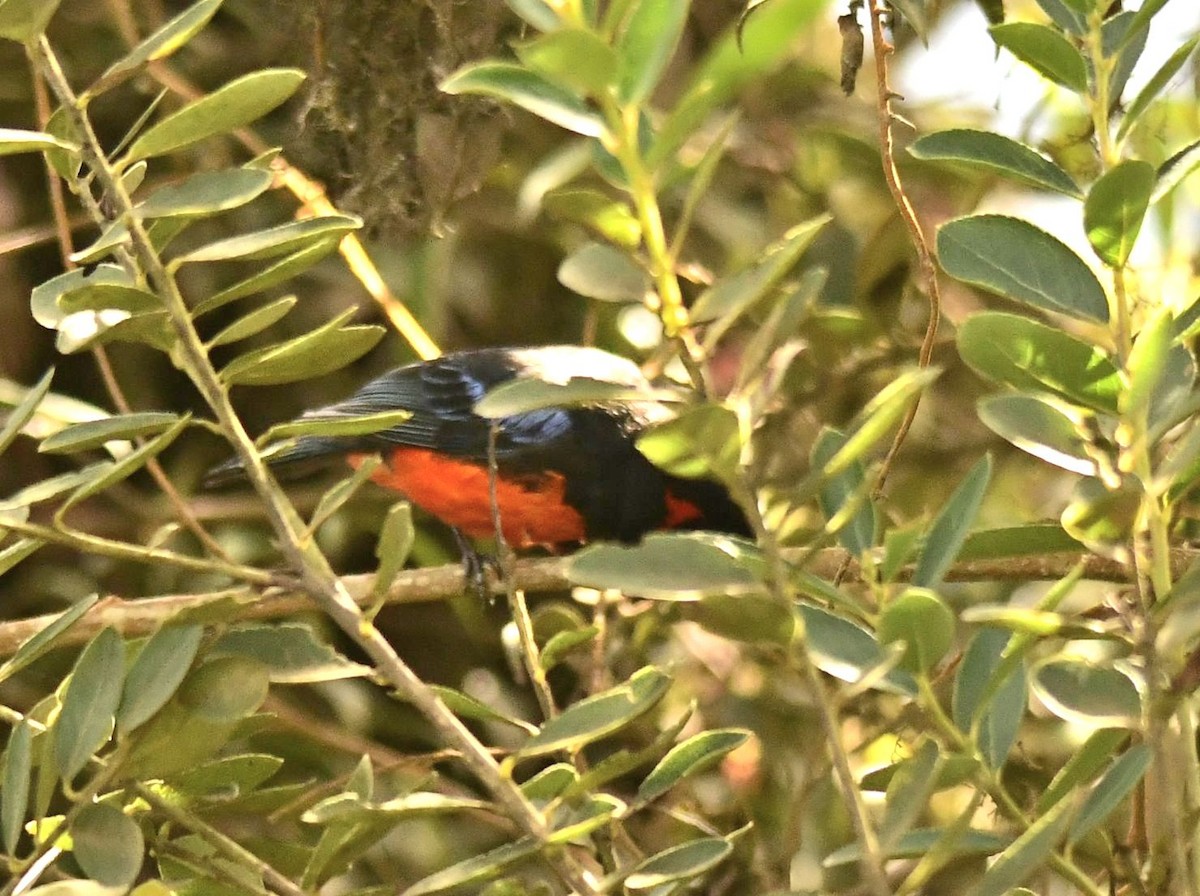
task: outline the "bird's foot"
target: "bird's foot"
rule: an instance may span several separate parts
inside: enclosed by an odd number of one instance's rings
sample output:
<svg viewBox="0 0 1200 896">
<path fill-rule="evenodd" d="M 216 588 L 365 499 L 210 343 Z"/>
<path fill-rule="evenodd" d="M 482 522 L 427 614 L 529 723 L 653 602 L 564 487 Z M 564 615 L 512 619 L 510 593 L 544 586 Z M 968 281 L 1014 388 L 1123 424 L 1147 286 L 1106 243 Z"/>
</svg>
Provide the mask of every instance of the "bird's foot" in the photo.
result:
<svg viewBox="0 0 1200 896">
<path fill-rule="evenodd" d="M 461 554 L 465 581 L 472 591 L 481 598 L 492 599 L 492 592 L 488 579 L 488 571 L 498 581 L 502 575 L 502 569 L 499 560 L 494 556 L 479 551 L 471 541 L 457 529 L 452 529 Z"/>
</svg>

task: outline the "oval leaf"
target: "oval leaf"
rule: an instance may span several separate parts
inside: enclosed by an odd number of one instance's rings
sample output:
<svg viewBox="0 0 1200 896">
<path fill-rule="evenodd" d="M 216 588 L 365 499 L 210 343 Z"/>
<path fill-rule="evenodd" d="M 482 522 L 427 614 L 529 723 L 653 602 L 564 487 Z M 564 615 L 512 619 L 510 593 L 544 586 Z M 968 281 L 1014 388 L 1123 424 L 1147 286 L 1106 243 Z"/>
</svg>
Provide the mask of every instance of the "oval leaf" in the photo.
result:
<svg viewBox="0 0 1200 896">
<path fill-rule="evenodd" d="M 1114 414 L 1118 411 L 1117 399 L 1122 387 L 1120 375 L 1116 366 L 1103 351 L 1062 331 L 1026 317 L 998 312 L 984 312 L 970 316 L 958 329 L 957 340 L 960 355 L 967 364 L 984 376 L 1022 391 L 1045 391 L 1103 412 Z"/>
<path fill-rule="evenodd" d="M 227 132 L 251 123 L 285 102 L 301 84 L 305 76 L 302 71 L 295 69 L 265 69 L 241 77 L 189 104 L 155 124 L 134 140 L 124 160 L 124 164 L 170 153 L 211 136 Z"/>
<path fill-rule="evenodd" d="M 648 802 L 667 792 L 679 782 L 714 765 L 730 752 L 744 744 L 752 734 L 746 729 L 714 729 L 696 735 L 675 746 L 668 752 L 643 781 L 637 792 L 639 802 Z"/>
<path fill-rule="evenodd" d="M 1050 710 L 1063 719 L 1096 728 L 1111 727 L 1137 727 L 1141 720 L 1141 699 L 1137 688 L 1127 674 L 1111 666 L 1098 666 L 1073 658 L 1051 658 L 1035 668 L 1032 678 L 1033 689 Z"/>
<path fill-rule="evenodd" d="M 626 25 L 617 42 L 617 98 L 621 104 L 637 104 L 645 100 L 653 90 L 672 56 L 682 34 L 688 11 L 688 4 L 672 0 L 637 0 L 628 16 Z"/>
<path fill-rule="evenodd" d="M 356 311 L 350 309 L 330 322 L 291 340 L 241 355 L 220 371 L 221 379 L 229 385 L 274 385 L 317 377 L 346 366 L 371 350 L 384 334 L 383 328 L 376 326 L 342 326 Z"/>
<path fill-rule="evenodd" d="M 143 863 L 145 844 L 140 826 L 119 809 L 107 803 L 91 803 L 82 809 L 70 827 L 74 856 L 90 879 L 109 886 L 126 888 L 136 879 Z"/>
<path fill-rule="evenodd" d="M 1105 173 L 1090 189 L 1084 205 L 1084 225 L 1089 241 L 1099 258 L 1112 267 L 1123 267 L 1128 260 L 1150 202 L 1156 179 L 1155 169 L 1149 163 L 1139 160 L 1126 160 Z"/>
<path fill-rule="evenodd" d="M 575 584 L 604 589 L 611 588 L 653 599 L 694 601 L 708 594 L 725 594 L 752 591 L 762 586 L 758 574 L 763 562 L 756 546 L 742 539 L 710 533 L 656 533 L 647 536 L 640 544 L 628 547 L 609 544 L 596 544 L 583 549 L 571 557 L 566 572 L 567 578 Z"/>
<path fill-rule="evenodd" d="M 1087 70 L 1081 53 L 1057 30 L 1046 25 L 1024 22 L 1013 22 L 990 26 L 989 31 L 997 45 L 1004 48 L 1048 79 L 1081 94 L 1087 91 Z"/>
<path fill-rule="evenodd" d="M 629 681 L 612 689 L 589 697 L 567 708 L 559 715 L 547 721 L 519 750 L 520 755 L 528 757 L 564 750 L 574 750 L 619 730 L 655 706 L 665 695 L 671 683 L 671 677 L 653 667 L 644 667 L 633 674 Z"/>
<path fill-rule="evenodd" d="M 1096 475 L 1096 463 L 1091 459 L 1072 419 L 1064 410 L 1050 401 L 1032 396 L 1014 395 L 989 397 L 980 401 L 978 411 L 981 421 L 1000 436 L 1022 450 L 1042 460 L 1072 472 L 1087 476 Z"/>
<path fill-rule="evenodd" d="M 81 652 L 62 697 L 61 710 L 55 726 L 55 750 L 58 769 L 62 778 L 70 782 L 98 750 L 105 744 L 111 735 L 124 679 L 124 644 L 113 628 L 104 628 Z"/>
<path fill-rule="evenodd" d="M 111 65 L 88 89 L 87 95 L 93 96 L 118 84 L 142 68 L 145 64 L 168 56 L 184 45 L 209 22 L 220 6 L 223 0 L 201 0 L 169 21 L 144 39 L 123 57 Z"/>
<path fill-rule="evenodd" d="M 1021 183 L 1082 199 L 1082 193 L 1070 175 L 1055 163 L 1026 145 L 996 133 L 970 129 L 952 129 L 922 136 L 911 145 L 908 151 L 917 158 L 930 161 L 952 162 L 983 169 Z"/>
<path fill-rule="evenodd" d="M 603 119 L 576 94 L 530 70 L 515 64 L 499 62 L 483 62 L 462 68 L 441 84 L 440 89 L 447 93 L 484 95 L 509 102 L 561 127 L 589 137 L 598 137 L 605 133 Z"/>
<path fill-rule="evenodd" d="M 886 605 L 880 617 L 878 635 L 881 643 L 903 642 L 908 646 L 901 661 L 901 667 L 913 672 L 926 672 L 935 666 L 948 651 L 954 640 L 955 618 L 949 607 L 932 591 L 922 588 L 909 588 Z"/>
<path fill-rule="evenodd" d="M 179 422 L 179 417 L 169 412 L 141 412 L 74 424 L 62 429 L 43 440 L 37 449 L 42 453 L 71 453 L 97 448 L 111 441 L 130 440 L 139 437 L 159 434 Z"/>
<path fill-rule="evenodd" d="M 557 278 L 562 285 L 580 295 L 597 300 L 613 302 L 641 302 L 650 288 L 650 279 L 646 272 L 632 261 L 626 253 L 600 243 L 588 242 L 567 256 L 560 265 L 557 272 Z"/>
<path fill-rule="evenodd" d="M 708 837 L 695 840 L 669 848 L 650 857 L 638 865 L 625 881 L 625 887 L 630 891 L 650 890 L 673 882 L 694 878 L 716 866 L 733 852 L 733 846 L 726 838 Z"/>
<path fill-rule="evenodd" d="M 1038 308 L 1103 323 L 1108 321 L 1108 302 L 1103 288 L 1087 265 L 1066 245 L 1026 221 L 1001 215 L 976 215 L 957 219 L 944 224 L 938 231 L 937 246 L 940 263 L 948 274 L 966 282 Z"/>
<path fill-rule="evenodd" d="M 185 263 L 237 260 L 255 260 L 283 255 L 313 244 L 323 244 L 325 240 L 343 235 L 362 226 L 361 218 L 345 215 L 329 215 L 290 222 L 259 231 L 223 239 L 191 251 L 171 262 L 176 267 Z M 217 306 L 206 303 L 204 310 L 208 311 Z"/>
<path fill-rule="evenodd" d="M 198 651 L 203 634 L 203 627 L 198 625 L 164 626 L 152 635 L 142 648 L 128 673 L 123 695 L 117 714 L 117 727 L 122 734 L 131 731 L 146 721 L 158 711 L 177 690 L 187 673 Z"/>
<path fill-rule="evenodd" d="M 210 215 L 246 204 L 264 192 L 271 184 L 273 176 L 270 172 L 256 169 L 239 168 L 235 169 L 197 173 L 179 182 L 159 187 L 135 208 L 136 215 L 144 219 L 163 217 L 198 217 Z"/>
</svg>

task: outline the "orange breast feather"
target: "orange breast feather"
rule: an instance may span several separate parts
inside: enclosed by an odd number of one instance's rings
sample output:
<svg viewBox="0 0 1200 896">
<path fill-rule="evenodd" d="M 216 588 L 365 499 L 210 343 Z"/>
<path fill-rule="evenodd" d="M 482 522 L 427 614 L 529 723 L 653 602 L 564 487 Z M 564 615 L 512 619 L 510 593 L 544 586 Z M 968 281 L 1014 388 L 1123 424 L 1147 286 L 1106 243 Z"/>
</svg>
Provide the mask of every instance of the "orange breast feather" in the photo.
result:
<svg viewBox="0 0 1200 896">
<path fill-rule="evenodd" d="M 371 477 L 377 484 L 402 494 L 419 507 L 473 538 L 488 538 L 494 534 L 489 497 L 489 476 L 486 467 L 444 456 L 428 449 L 398 446 Z M 584 521 L 579 513 L 564 501 L 565 484 L 561 474 L 550 472 L 511 478 L 499 477 L 497 481 L 497 500 L 505 539 L 512 547 L 519 548 L 537 545 L 552 545 L 583 540 L 587 536 Z M 350 457 L 353 467 L 361 463 L 361 457 Z"/>
</svg>

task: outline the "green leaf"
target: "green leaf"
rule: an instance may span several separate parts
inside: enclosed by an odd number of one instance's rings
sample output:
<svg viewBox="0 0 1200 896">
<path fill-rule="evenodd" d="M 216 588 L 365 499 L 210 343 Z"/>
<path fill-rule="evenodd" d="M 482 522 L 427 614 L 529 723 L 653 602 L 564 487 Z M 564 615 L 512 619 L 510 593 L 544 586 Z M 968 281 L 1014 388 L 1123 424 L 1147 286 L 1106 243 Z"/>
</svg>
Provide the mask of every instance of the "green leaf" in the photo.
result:
<svg viewBox="0 0 1200 896">
<path fill-rule="evenodd" d="M 173 695 L 182 683 L 198 651 L 204 631 L 200 625 L 168 626 L 155 632 L 141 649 L 127 675 L 124 691 L 116 717 L 118 731 L 124 734 L 138 727 L 156 713 Z"/>
<path fill-rule="evenodd" d="M 1058 329 L 1023 316 L 996 312 L 982 312 L 969 317 L 958 329 L 957 344 L 961 358 L 980 374 L 1021 391 L 1045 391 L 1103 412 L 1113 414 L 1117 413 L 1117 398 L 1121 391 L 1121 378 L 1117 367 L 1103 351 Z"/>
<path fill-rule="evenodd" d="M 647 803 L 666 793 L 683 780 L 711 767 L 747 741 L 752 733 L 745 729 L 712 729 L 693 736 L 672 748 L 646 777 L 638 788 L 637 795 L 638 803 Z"/>
<path fill-rule="evenodd" d="M 79 152 L 79 146 L 53 135 L 41 132 L 7 128 L 0 128 L 0 156 L 27 152 L 57 149 L 73 152 Z"/>
<path fill-rule="evenodd" d="M 1033 822 L 1020 837 L 1005 849 L 988 869 L 973 892 L 971 896 L 1003 896 L 1043 866 L 1064 835 L 1071 821 L 1076 801 L 1065 798 Z"/>
<path fill-rule="evenodd" d="M 271 427 L 256 440 L 259 445 L 302 436 L 351 436 L 366 435 L 385 430 L 404 423 L 412 418 L 414 412 L 406 410 L 398 410 L 371 414 L 338 416 L 319 416 L 314 411 L 299 419 Z"/>
<path fill-rule="evenodd" d="M 1057 552 L 1080 552 L 1082 545 L 1065 533 L 1061 526 L 1055 523 L 1036 523 L 1024 525 L 976 531 L 970 535 L 958 557 L 959 561 L 996 559 Z"/>
<path fill-rule="evenodd" d="M 97 448 L 110 441 L 125 441 L 140 437 L 159 434 L 177 423 L 180 418 L 174 414 L 166 412 L 140 412 L 70 425 L 44 439 L 39 446 L 39 453 L 73 453 Z"/>
<path fill-rule="evenodd" d="M 180 772 L 170 778 L 171 787 L 191 797 L 202 797 L 211 794 L 227 798 L 232 791 L 235 796 L 250 793 L 275 774 L 284 765 L 284 760 L 278 756 L 267 754 L 242 754 L 221 758 Z"/>
<path fill-rule="evenodd" d="M 733 845 L 727 839 L 718 837 L 704 837 L 671 847 L 651 856 L 639 864 L 624 881 L 626 889 L 635 892 L 655 889 L 674 882 L 693 879 L 715 867 L 732 853 Z"/>
<path fill-rule="evenodd" d="M 1098 479 L 1084 479 L 1074 484 L 1070 501 L 1059 517 L 1065 530 L 1094 552 L 1117 560 L 1128 559 L 1128 546 L 1136 525 L 1143 495 L 1141 487 L 1128 480 L 1123 480 L 1114 488 L 1110 488 Z"/>
<path fill-rule="evenodd" d="M 190 422 L 190 415 L 179 419 L 169 428 L 116 462 L 103 466 L 97 475 L 85 482 L 69 496 L 57 513 L 61 516 L 74 505 L 127 478 L 164 450 L 180 435 Z"/>
<path fill-rule="evenodd" d="M 950 162 L 982 169 L 1036 188 L 1054 191 L 1076 198 L 1082 198 L 1082 192 L 1069 174 L 1054 162 L 1027 146 L 997 133 L 970 129 L 952 129 L 922 136 L 907 149 L 912 155 L 922 160 Z"/>
<path fill-rule="evenodd" d="M 885 816 L 879 830 L 880 846 L 885 852 L 911 830 L 913 824 L 925 809 L 929 798 L 936 788 L 940 775 L 941 760 L 937 744 L 926 737 L 915 750 L 912 758 L 900 764 L 887 787 Z"/>
<path fill-rule="evenodd" d="M 1168 195 L 1187 177 L 1200 167 L 1200 139 L 1185 146 L 1160 165 L 1156 173 L 1156 181 L 1151 198 L 1152 202 L 1156 203 Z"/>
<path fill-rule="evenodd" d="M 911 696 L 916 693 L 916 685 L 908 671 L 891 667 L 882 677 L 875 674 L 888 663 L 889 658 L 873 635 L 857 624 L 823 609 L 802 603 L 797 610 L 803 621 L 806 647 L 820 670 L 840 680 L 855 684 L 868 677 L 875 678 L 874 688 L 888 692 Z"/>
<path fill-rule="evenodd" d="M 130 886 L 137 877 L 144 860 L 145 845 L 141 829 L 138 824 L 113 805 L 105 803 L 93 803 L 83 807 L 70 827 L 74 857 L 88 877 L 105 885 L 124 888 Z"/>
<path fill-rule="evenodd" d="M 1092 732 L 1084 743 L 1059 770 L 1038 799 L 1036 810 L 1040 815 L 1079 786 L 1090 782 L 1124 742 L 1130 738 L 1129 730 L 1121 728 L 1102 728 Z"/>
<path fill-rule="evenodd" d="M 222 239 L 191 251 L 171 261 L 172 268 L 187 263 L 237 260 L 258 260 L 292 253 L 299 248 L 307 248 L 361 227 L 361 219 L 347 215 L 328 215 L 284 223 L 264 230 Z M 207 304 L 216 300 L 214 296 L 206 303 L 205 312 L 213 309 Z M 258 285 L 253 291 L 263 288 Z"/>
<path fill-rule="evenodd" d="M 555 218 L 576 222 L 583 225 L 609 242 L 628 250 L 636 249 L 640 245 L 642 232 L 640 222 L 626 201 L 615 199 L 599 190 L 574 187 L 565 187 L 545 194 L 542 199 L 542 207 L 547 214 Z M 648 284 L 645 273 L 641 268 L 636 268 Z M 561 283 L 562 269 L 560 265 L 559 274 Z M 535 180 L 532 174 L 527 182 Z M 629 257 L 622 254 L 628 263 Z"/>
<path fill-rule="evenodd" d="M 687 607 L 687 617 L 705 629 L 724 638 L 757 645 L 775 644 L 784 647 L 790 645 L 794 636 L 795 622 L 791 609 L 763 593 L 739 593 L 711 594 Z"/>
<path fill-rule="evenodd" d="M 617 65 L 617 54 L 596 32 L 580 28 L 559 28 L 525 43 L 516 45 L 514 49 L 522 62 L 530 69 L 547 76 L 549 80 L 585 94 L 594 96 L 604 94 L 612 84 Z"/>
<path fill-rule="evenodd" d="M 92 757 L 110 738 L 124 680 L 124 646 L 120 637 L 114 629 L 106 626 L 81 652 L 61 699 L 61 708 L 55 727 L 55 750 L 58 770 L 65 781 L 73 779 Z"/>
<path fill-rule="evenodd" d="M 1115 110 L 1118 106 L 1128 80 L 1145 47 L 1148 36 L 1148 28 L 1137 25 L 1136 13 L 1126 10 L 1107 17 L 1101 27 L 1103 52 L 1106 57 L 1115 59 L 1110 75 L 1108 93 L 1111 109 Z M 1089 63 L 1089 76 L 1092 67 Z"/>
<path fill-rule="evenodd" d="M 262 291 L 286 281 L 311 267 L 335 251 L 341 242 L 341 234 L 322 237 L 310 245 L 305 246 L 255 274 L 216 293 L 196 304 L 192 312 L 197 317 L 217 309 L 237 299 Z"/>
<path fill-rule="evenodd" d="M 547 845 L 560 845 L 572 843 L 587 842 L 583 839 L 600 828 L 608 825 L 614 816 L 625 811 L 626 807 L 622 801 L 608 794 L 586 795 L 580 804 L 576 805 L 567 803 L 561 804 L 551 818 L 552 829 L 546 841 Z"/>
<path fill-rule="evenodd" d="M 926 0 L 899 0 L 893 4 L 896 9 L 925 46 L 928 47 L 929 16 L 926 6 Z"/>
<path fill-rule="evenodd" d="M 627 16 L 625 25 L 617 40 L 617 101 L 622 105 L 640 104 L 650 96 L 675 51 L 687 19 L 688 4 L 670 0 L 635 0 Z"/>
<path fill-rule="evenodd" d="M 298 684 L 322 682 L 369 675 L 371 668 L 352 662 L 340 654 L 330 645 L 319 640 L 310 625 L 299 623 L 267 624 L 246 623 L 232 627 L 212 646 L 210 655 L 217 656 L 243 657 L 257 661 L 265 667 L 271 683 Z"/>
<path fill-rule="evenodd" d="M 628 681 L 616 687 L 584 699 L 570 706 L 559 715 L 546 721 L 540 728 L 518 751 L 521 757 L 543 755 L 563 750 L 574 751 L 589 743 L 617 732 L 655 706 L 665 695 L 671 683 L 671 677 L 653 667 L 644 667 L 633 674 Z"/>
<path fill-rule="evenodd" d="M 6 451 L 33 417 L 49 390 L 55 371 L 52 366 L 34 386 L 28 389 L 18 403 L 6 417 L 3 426 L 0 426 L 0 456 Z"/>
<path fill-rule="evenodd" d="M 1139 160 L 1126 160 L 1105 173 L 1090 189 L 1084 205 L 1084 226 L 1089 240 L 1098 257 L 1111 267 L 1122 267 L 1126 264 L 1141 227 L 1155 183 L 1155 170 L 1149 163 Z"/>
<path fill-rule="evenodd" d="M 741 429 L 736 413 L 726 406 L 714 404 L 701 404 L 687 408 L 676 418 L 654 428 L 637 439 L 638 450 L 657 466 L 670 474 L 685 478 L 713 477 L 728 482 L 736 477 L 742 450 Z"/>
<path fill-rule="evenodd" d="M 887 436 L 907 411 L 910 404 L 941 372 L 939 368 L 922 368 L 903 371 L 885 387 L 875 394 L 855 417 L 848 428 L 849 434 L 847 440 L 826 463 L 821 472 L 824 477 L 837 475 L 857 462 L 880 441 Z"/>
<path fill-rule="evenodd" d="M 3 0 L 0 4 L 0 37 L 23 43 L 27 43 L 42 34 L 59 6 L 60 0 Z"/>
<path fill-rule="evenodd" d="M 540 667 L 547 672 L 558 665 L 570 653 L 581 647 L 594 641 L 600 630 L 596 626 L 589 625 L 582 628 L 559 631 L 550 637 L 540 651 L 538 659 Z"/>
<path fill-rule="evenodd" d="M 121 83 L 150 62 L 167 57 L 190 41 L 214 16 L 223 0 L 200 0 L 149 35 L 123 57 L 111 65 L 85 92 L 84 98 L 94 96 Z"/>
<path fill-rule="evenodd" d="M 939 663 L 953 644 L 955 631 L 955 618 L 953 612 L 933 591 L 923 588 L 910 587 L 884 607 L 878 626 L 878 636 L 881 643 L 904 642 L 906 649 L 900 665 L 911 672 L 927 672 Z"/>
<path fill-rule="evenodd" d="M 1077 37 L 1083 37 L 1088 32 L 1087 15 L 1088 10 L 1082 8 L 1078 0 L 1037 0 L 1038 4 L 1056 25 L 1065 32 Z"/>
<path fill-rule="evenodd" d="M 339 369 L 353 362 L 372 349 L 384 335 L 384 328 L 377 326 L 343 326 L 358 310 L 352 308 L 325 324 L 291 340 L 247 353 L 232 361 L 220 371 L 221 380 L 230 385 L 274 385 L 315 378 Z"/>
<path fill-rule="evenodd" d="M 1004 671 L 1002 664 L 1012 637 L 1009 632 L 993 628 L 982 628 L 973 638 L 965 651 L 955 681 L 952 703 L 952 713 L 955 724 L 965 733 L 972 736 L 992 769 L 1001 769 L 1017 737 L 1026 707 L 1026 679 L 1023 665 L 1019 662 L 1013 663 L 1008 671 Z"/>
<path fill-rule="evenodd" d="M 1098 666 L 1073 657 L 1052 657 L 1035 666 L 1031 682 L 1034 689 L 1050 711 L 1065 720 L 1094 728 L 1109 727 L 1137 727 L 1141 722 L 1141 699 L 1137 688 L 1126 673 L 1113 666 Z"/>
<path fill-rule="evenodd" d="M 886 854 L 889 859 L 902 858 L 917 859 L 922 858 L 938 847 L 948 834 L 945 828 L 921 828 L 908 831 Z M 951 852 L 954 856 L 987 855 L 1001 851 L 1010 841 L 991 832 L 969 829 L 955 839 Z M 862 857 L 861 844 L 853 842 L 836 850 L 825 857 L 821 865 L 826 868 L 835 868 L 859 862 Z"/>
<path fill-rule="evenodd" d="M 415 540 L 415 529 L 413 523 L 411 505 L 405 500 L 392 505 L 385 517 L 375 549 L 375 555 L 378 561 L 375 577 L 372 584 L 372 593 L 378 601 L 386 595 L 392 583 L 407 561 Z"/>
<path fill-rule="evenodd" d="M 257 711 L 267 696 L 269 685 L 268 669 L 263 663 L 249 657 L 238 655 L 226 655 L 208 660 L 188 676 L 178 693 L 179 702 L 198 718 L 217 724 L 239 722 Z"/>
<path fill-rule="evenodd" d="M 1000 215 L 976 215 L 957 219 L 944 224 L 938 231 L 937 244 L 940 263 L 947 273 L 961 280 L 1038 308 L 1103 323 L 1108 321 L 1108 304 L 1104 290 L 1087 265 L 1069 248 L 1053 237 L 1023 220 Z"/>
<path fill-rule="evenodd" d="M 543 0 L 504 0 L 510 9 L 527 23 L 540 31 L 552 31 L 561 26 L 562 22 L 557 12 Z"/>
<path fill-rule="evenodd" d="M 1046 25 L 1024 22 L 1014 22 L 989 26 L 989 31 L 998 46 L 1008 50 L 1017 58 L 1033 68 L 1045 78 L 1081 94 L 1087 92 L 1087 69 L 1082 55 L 1059 31 Z"/>
<path fill-rule="evenodd" d="M 17 846 L 28 808 L 32 763 L 33 728 L 26 719 L 13 726 L 3 757 L 3 767 L 0 771 L 0 841 L 6 854 L 15 855 Z"/>
<path fill-rule="evenodd" d="M 374 472 L 383 462 L 379 455 L 369 455 L 355 467 L 351 475 L 337 482 L 323 493 L 312 513 L 308 528 L 310 532 L 314 532 L 343 507 L 346 503 L 370 478 Z"/>
<path fill-rule="evenodd" d="M 868 485 L 865 466 L 861 461 L 857 461 L 838 475 L 824 477 L 818 497 L 822 513 L 827 521 L 826 531 L 835 531 L 842 546 L 855 557 L 860 557 L 875 545 L 878 526 L 876 509 L 866 490 L 874 486 Z M 822 469 L 845 444 L 846 436 L 839 431 L 824 426 L 814 443 L 810 456 L 810 468 Z M 845 525 L 835 526 L 834 520 L 845 517 Z"/>
<path fill-rule="evenodd" d="M 1097 468 L 1078 432 L 1076 417 L 1068 413 L 1068 409 L 1049 399 L 1025 395 L 1007 395 L 986 398 L 979 401 L 978 412 L 981 421 L 1000 436 L 1022 450 L 1046 462 L 1075 473 L 1087 476 L 1096 476 Z"/>
<path fill-rule="evenodd" d="M 1200 35 L 1196 35 L 1180 45 L 1145 84 L 1128 106 L 1117 130 L 1117 140 L 1123 139 L 1129 131 L 1142 117 L 1151 104 L 1162 95 L 1167 85 L 1184 66 L 1200 44 Z"/>
<path fill-rule="evenodd" d="M 143 219 L 162 217 L 202 217 L 239 207 L 261 195 L 271 184 L 273 176 L 270 172 L 255 169 L 238 168 L 194 174 L 179 182 L 159 187 L 134 209 L 136 214 Z"/>
<path fill-rule="evenodd" d="M 0 550 L 0 577 L 6 573 L 41 548 L 47 542 L 36 538 L 19 538 Z M 0 674 L 0 681 L 4 676 Z"/>
<path fill-rule="evenodd" d="M 40 325 L 55 330 L 65 315 L 59 305 L 60 299 L 72 292 L 90 290 L 108 286 L 133 290 L 137 289 L 129 274 L 121 268 L 112 264 L 102 264 L 92 269 L 77 268 L 47 280 L 33 289 L 30 299 L 31 314 Z"/>
<path fill-rule="evenodd" d="M 52 648 L 56 640 L 79 620 L 99 599 L 98 595 L 93 594 L 75 603 L 43 628 L 20 645 L 14 654 L 0 666 L 0 683 L 25 668 Z"/>
<path fill-rule="evenodd" d="M 574 584 L 603 589 L 611 588 L 646 598 L 673 601 L 696 601 L 709 594 L 745 593 L 763 588 L 759 576 L 763 563 L 760 552 L 753 543 L 731 536 L 700 532 L 673 532 L 648 534 L 641 543 L 629 547 L 613 544 L 593 544 L 574 554 L 567 564 L 566 577 Z"/>
<path fill-rule="evenodd" d="M 765 376 L 771 368 L 770 363 L 773 356 L 795 338 L 803 323 L 812 313 L 828 279 L 828 272 L 824 269 L 817 268 L 804 271 L 800 276 L 796 288 L 775 303 L 770 312 L 749 337 L 742 351 L 741 368 L 735 394 L 741 393 Z"/>
<path fill-rule="evenodd" d="M 1133 745 L 1115 760 L 1085 799 L 1071 828 L 1068 842 L 1075 844 L 1103 822 L 1132 791 L 1146 774 L 1153 757 L 1152 750 L 1147 744 L 1140 743 Z"/>
<path fill-rule="evenodd" d="M 497 876 L 506 869 L 537 855 L 541 848 L 537 842 L 530 838 L 524 838 L 469 858 L 424 878 L 408 888 L 400 892 L 399 896 L 430 896 L 479 883 Z"/>
<path fill-rule="evenodd" d="M 485 703 L 460 691 L 446 686 L 432 685 L 432 688 L 447 707 L 456 715 L 462 718 L 490 722 L 498 722 L 520 728 L 531 734 L 536 733 L 537 728 L 529 723 L 515 717 L 507 716 Z"/>
<path fill-rule="evenodd" d="M 439 89 L 450 94 L 470 94 L 488 96 L 511 103 L 565 129 L 590 137 L 601 137 L 606 131 L 603 119 L 575 93 L 522 66 L 501 62 L 482 62 L 461 68 L 442 83 Z"/>
<path fill-rule="evenodd" d="M 990 455 L 985 455 L 970 470 L 937 516 L 929 532 L 912 580 L 914 585 L 934 589 L 938 588 L 965 541 L 970 527 L 978 513 L 991 476 L 992 466 Z"/>
<path fill-rule="evenodd" d="M 628 254 L 610 246 L 595 242 L 589 242 L 575 250 L 564 259 L 557 270 L 557 278 L 563 286 L 582 296 L 602 301 L 624 303 L 641 302 L 651 286 L 649 277 L 645 271 L 633 262 Z"/>
<path fill-rule="evenodd" d="M 302 71 L 295 69 L 264 69 L 244 76 L 228 83 L 161 120 L 141 134 L 130 147 L 123 161 L 126 165 L 138 160 L 168 154 L 212 136 L 230 131 L 255 121 L 285 102 L 299 87 L 305 76 Z"/>
<path fill-rule="evenodd" d="M 209 349 L 248 338 L 272 326 L 284 317 L 294 308 L 298 301 L 295 296 L 285 296 L 251 311 L 240 317 L 214 335 L 206 344 Z"/>
<path fill-rule="evenodd" d="M 786 276 L 831 218 L 825 215 L 792 227 L 779 241 L 767 248 L 753 264 L 721 279 L 698 297 L 691 311 L 692 321 L 711 323 L 705 334 L 705 346 L 711 350 L 725 333 L 750 309 L 766 296 Z"/>
</svg>

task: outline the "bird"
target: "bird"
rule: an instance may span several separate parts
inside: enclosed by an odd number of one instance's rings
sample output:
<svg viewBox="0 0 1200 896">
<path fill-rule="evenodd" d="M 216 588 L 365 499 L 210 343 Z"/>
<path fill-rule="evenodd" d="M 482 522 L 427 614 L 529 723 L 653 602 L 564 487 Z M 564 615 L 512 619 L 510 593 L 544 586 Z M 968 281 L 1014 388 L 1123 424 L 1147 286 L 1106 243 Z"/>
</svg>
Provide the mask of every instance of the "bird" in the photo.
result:
<svg viewBox="0 0 1200 896">
<path fill-rule="evenodd" d="M 464 350 L 395 368 L 370 381 L 343 401 L 304 412 L 299 421 L 334 420 L 398 411 L 408 413 L 398 424 L 362 436 L 303 435 L 264 457 L 271 468 L 342 456 L 355 468 L 376 453 L 383 460 L 369 478 L 442 521 L 454 531 L 469 575 L 480 576 L 480 555 L 472 552 L 469 539 L 487 539 L 495 536 L 488 441 L 494 424 L 495 502 L 504 541 L 515 550 L 540 547 L 559 554 L 592 540 L 635 543 L 654 530 L 706 530 L 747 537 L 752 535 L 745 516 L 724 486 L 712 479 L 681 478 L 658 468 L 636 447 L 638 436 L 672 416 L 666 406 L 650 397 L 541 408 L 490 420 L 476 413 L 475 404 L 492 388 L 514 380 L 531 378 L 560 383 L 577 377 L 614 383 L 651 396 L 652 386 L 631 360 L 591 346 L 555 345 Z M 231 460 L 211 470 L 204 484 L 219 485 L 242 475 L 241 461 Z"/>
</svg>

